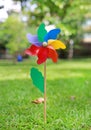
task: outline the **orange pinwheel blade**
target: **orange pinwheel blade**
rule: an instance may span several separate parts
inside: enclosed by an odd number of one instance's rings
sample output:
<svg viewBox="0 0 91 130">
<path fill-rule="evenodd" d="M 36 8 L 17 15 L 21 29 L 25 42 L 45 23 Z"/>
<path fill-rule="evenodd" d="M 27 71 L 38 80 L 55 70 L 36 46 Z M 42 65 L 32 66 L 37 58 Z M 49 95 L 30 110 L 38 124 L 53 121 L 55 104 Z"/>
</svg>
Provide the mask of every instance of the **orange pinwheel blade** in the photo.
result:
<svg viewBox="0 0 91 130">
<path fill-rule="evenodd" d="M 58 55 L 56 51 L 53 47 L 49 46 L 47 47 L 48 49 L 48 58 L 51 58 L 53 62 L 57 62 L 58 56 Z"/>
<path fill-rule="evenodd" d="M 61 49 L 59 48 L 64 49 L 66 48 L 66 47 L 64 43 L 58 40 L 49 40 L 48 43 L 50 45 L 55 49 Z"/>
</svg>

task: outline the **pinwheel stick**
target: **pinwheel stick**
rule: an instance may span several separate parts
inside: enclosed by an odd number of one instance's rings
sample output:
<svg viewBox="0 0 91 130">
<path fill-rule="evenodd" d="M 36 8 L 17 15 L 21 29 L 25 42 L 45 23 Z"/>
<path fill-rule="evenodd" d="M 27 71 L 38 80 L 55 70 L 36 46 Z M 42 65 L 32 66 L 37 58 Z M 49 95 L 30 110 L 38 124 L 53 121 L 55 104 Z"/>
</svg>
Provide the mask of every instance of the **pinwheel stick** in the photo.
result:
<svg viewBox="0 0 91 130">
<path fill-rule="evenodd" d="M 44 63 L 44 123 L 46 123 L 46 60 Z"/>
</svg>

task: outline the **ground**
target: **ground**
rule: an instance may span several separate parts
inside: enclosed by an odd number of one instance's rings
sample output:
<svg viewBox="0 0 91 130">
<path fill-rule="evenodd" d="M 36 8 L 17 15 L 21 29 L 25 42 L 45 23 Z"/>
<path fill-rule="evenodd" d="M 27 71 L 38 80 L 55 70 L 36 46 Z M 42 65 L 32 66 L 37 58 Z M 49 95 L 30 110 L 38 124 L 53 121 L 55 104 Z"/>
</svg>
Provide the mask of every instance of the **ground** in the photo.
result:
<svg viewBox="0 0 91 130">
<path fill-rule="evenodd" d="M 52 61 L 47 61 L 47 119 L 46 130 L 90 130 L 91 128 L 91 59 L 78 59 L 80 60 L 74 59 L 76 60 L 59 60 L 57 64 L 50 62 Z M 14 64 L 10 61 L 0 61 L 0 130 L 44 130 L 44 119 L 43 114 L 44 108 L 44 104 L 34 104 L 30 102 L 36 98 L 43 97 L 43 94 L 35 87 L 34 86 L 29 76 L 29 72 L 31 67 L 37 67 L 43 74 L 43 64 L 41 65 L 37 65 L 36 63 L 36 59 L 30 59 L 22 62 L 17 63 L 16 65 Z"/>
</svg>

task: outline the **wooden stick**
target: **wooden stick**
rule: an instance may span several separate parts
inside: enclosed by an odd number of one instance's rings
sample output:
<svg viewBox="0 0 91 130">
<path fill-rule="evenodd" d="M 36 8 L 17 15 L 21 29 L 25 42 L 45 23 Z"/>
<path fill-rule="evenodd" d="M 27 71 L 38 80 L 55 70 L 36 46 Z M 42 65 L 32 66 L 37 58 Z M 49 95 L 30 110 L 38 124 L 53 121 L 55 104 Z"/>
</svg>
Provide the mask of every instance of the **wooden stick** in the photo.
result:
<svg viewBox="0 0 91 130">
<path fill-rule="evenodd" d="M 46 125 L 46 60 L 44 63 L 44 122 Z"/>
</svg>

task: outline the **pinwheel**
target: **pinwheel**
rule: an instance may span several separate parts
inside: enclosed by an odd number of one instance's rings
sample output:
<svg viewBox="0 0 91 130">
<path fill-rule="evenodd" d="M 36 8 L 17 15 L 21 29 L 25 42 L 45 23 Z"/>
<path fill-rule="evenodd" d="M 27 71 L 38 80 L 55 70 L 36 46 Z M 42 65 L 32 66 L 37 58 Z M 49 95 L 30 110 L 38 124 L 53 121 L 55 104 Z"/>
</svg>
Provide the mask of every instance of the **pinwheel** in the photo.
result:
<svg viewBox="0 0 91 130">
<path fill-rule="evenodd" d="M 59 48 L 64 49 L 66 48 L 65 44 L 58 40 L 56 40 L 57 36 L 60 32 L 60 29 L 56 29 L 50 30 L 48 33 L 45 28 L 45 24 L 43 22 L 39 27 L 37 31 L 37 35 L 27 34 L 27 37 L 29 41 L 32 45 L 27 49 L 26 49 L 25 53 L 31 56 L 36 56 L 38 57 L 37 64 L 41 64 L 47 60 L 47 58 L 51 58 L 53 62 L 57 62 L 58 56 L 57 51 L 56 53 L 56 49 L 61 49 Z"/>
<path fill-rule="evenodd" d="M 43 22 L 39 27 L 37 31 L 37 35 L 27 34 L 28 41 L 32 44 L 31 45 L 27 50 L 26 48 L 25 53 L 31 56 L 36 56 L 38 57 L 37 64 L 41 64 L 44 63 L 44 77 L 43 77 L 41 72 L 37 69 L 33 67 L 30 71 L 30 75 L 33 81 L 33 83 L 43 94 L 44 92 L 44 121 L 46 124 L 46 61 L 48 58 L 52 59 L 53 62 L 57 62 L 58 58 L 58 54 L 57 54 L 56 50 L 62 48 L 60 49 L 65 49 L 66 47 L 64 43 L 59 40 L 57 40 L 57 38 L 58 34 L 62 31 L 59 28 L 51 30 L 48 33 L 46 29 L 45 30 L 45 25 Z M 34 104 L 36 101 L 35 99 Z"/>
</svg>

